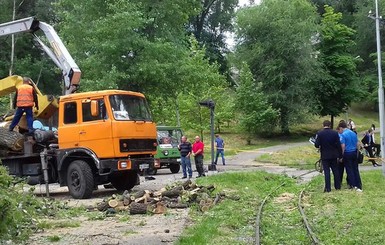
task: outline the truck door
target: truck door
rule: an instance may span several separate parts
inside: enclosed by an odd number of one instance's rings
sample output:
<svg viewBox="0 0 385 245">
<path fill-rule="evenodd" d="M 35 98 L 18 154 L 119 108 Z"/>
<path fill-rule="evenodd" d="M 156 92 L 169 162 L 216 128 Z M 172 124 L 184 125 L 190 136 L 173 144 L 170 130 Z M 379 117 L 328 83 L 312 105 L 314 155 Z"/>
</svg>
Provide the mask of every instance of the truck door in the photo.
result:
<svg viewBox="0 0 385 245">
<path fill-rule="evenodd" d="M 91 99 L 82 100 L 81 121 L 82 119 L 79 134 L 79 147 L 86 147 L 92 150 L 96 153 L 99 158 L 106 158 L 114 156 L 114 151 L 112 139 L 111 121 L 108 117 L 104 100 L 102 97 L 97 99 L 92 99 L 92 101 L 97 103 L 98 115 L 94 116 L 91 113 Z"/>
</svg>

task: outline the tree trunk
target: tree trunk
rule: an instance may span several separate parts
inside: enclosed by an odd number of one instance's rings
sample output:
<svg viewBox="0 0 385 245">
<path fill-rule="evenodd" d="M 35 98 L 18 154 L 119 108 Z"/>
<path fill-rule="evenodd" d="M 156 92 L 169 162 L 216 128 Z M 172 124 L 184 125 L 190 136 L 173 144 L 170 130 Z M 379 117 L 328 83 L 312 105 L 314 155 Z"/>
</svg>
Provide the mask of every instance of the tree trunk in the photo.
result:
<svg viewBox="0 0 385 245">
<path fill-rule="evenodd" d="M 146 214 L 147 212 L 147 204 L 142 203 L 138 203 L 134 202 L 130 204 L 130 214 Z"/>
<path fill-rule="evenodd" d="M 181 209 L 188 208 L 188 204 L 180 203 L 171 203 L 167 204 L 167 207 L 172 209 L 176 208 L 174 209 Z"/>
<path fill-rule="evenodd" d="M 334 127 L 334 117 L 335 116 L 331 115 L 331 121 L 330 119 L 331 125 L 332 130 Z"/>
<path fill-rule="evenodd" d="M 179 105 L 177 99 L 177 98 L 176 96 L 175 103 L 176 111 L 177 125 L 179 128 L 181 125 L 180 120 L 180 116 Z"/>
<path fill-rule="evenodd" d="M 283 135 L 288 135 L 290 134 L 289 127 L 289 120 L 288 109 L 284 106 L 282 106 L 281 109 L 280 123 L 281 125 L 281 131 Z"/>
<path fill-rule="evenodd" d="M 182 192 L 183 191 L 183 187 L 181 186 L 177 186 L 170 190 L 162 192 L 162 196 L 171 197 L 175 197 L 179 196 Z"/>
<path fill-rule="evenodd" d="M 4 128 L 0 127 L 0 148 L 7 149 L 9 149 L 13 151 L 20 151 L 23 149 L 24 141 L 24 136 L 21 134 L 17 132 L 13 131 L 9 131 L 8 128 Z"/>
</svg>

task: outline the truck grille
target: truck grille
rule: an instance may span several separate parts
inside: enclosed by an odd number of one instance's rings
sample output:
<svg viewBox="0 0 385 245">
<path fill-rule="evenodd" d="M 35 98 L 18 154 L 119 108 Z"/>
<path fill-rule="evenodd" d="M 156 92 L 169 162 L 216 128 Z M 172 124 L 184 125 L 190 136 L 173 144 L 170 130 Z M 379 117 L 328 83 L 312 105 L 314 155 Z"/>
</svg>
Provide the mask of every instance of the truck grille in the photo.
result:
<svg viewBox="0 0 385 245">
<path fill-rule="evenodd" d="M 156 145 L 157 147 L 156 139 L 123 139 L 121 140 L 120 141 L 120 152 L 129 152 L 148 151 L 156 151 Z"/>
</svg>

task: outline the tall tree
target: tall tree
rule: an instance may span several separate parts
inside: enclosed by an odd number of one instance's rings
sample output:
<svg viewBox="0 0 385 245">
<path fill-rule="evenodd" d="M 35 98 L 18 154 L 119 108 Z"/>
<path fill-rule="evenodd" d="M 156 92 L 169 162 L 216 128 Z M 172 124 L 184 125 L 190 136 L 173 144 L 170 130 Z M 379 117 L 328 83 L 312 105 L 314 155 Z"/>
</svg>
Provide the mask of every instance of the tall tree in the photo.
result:
<svg viewBox="0 0 385 245">
<path fill-rule="evenodd" d="M 248 144 L 250 144 L 251 136 L 258 133 L 267 132 L 276 126 L 276 120 L 278 115 L 278 111 L 272 108 L 271 104 L 268 103 L 267 98 L 263 94 L 262 87 L 262 83 L 256 83 L 250 70 L 246 64 L 243 64 L 240 71 L 239 82 L 240 85 L 237 89 L 237 95 L 236 99 L 240 121 L 240 126 L 247 136 Z"/>
<path fill-rule="evenodd" d="M 272 105 L 275 110 L 279 111 L 279 122 L 282 133 L 289 134 L 289 124 L 301 119 L 297 116 L 302 112 L 308 110 L 309 92 L 309 85 L 314 77 L 317 61 L 313 55 L 314 48 L 311 42 L 311 37 L 316 34 L 316 23 L 317 15 L 314 7 L 307 0 L 293 0 L 289 1 L 273 0 L 265 0 L 259 5 L 243 9 L 241 9 L 237 16 L 237 30 L 238 42 L 236 54 L 239 60 L 244 60 L 249 66 L 255 80 L 261 83 L 263 94 Z"/>
<path fill-rule="evenodd" d="M 17 34 L 15 37 L 15 52 L 14 57 L 13 74 L 31 77 L 34 81 L 39 83 L 38 86 L 45 94 L 60 94 L 61 88 L 60 90 L 61 73 L 56 67 L 50 58 L 43 53 L 34 43 L 32 36 L 29 34 Z M 12 21 L 13 5 L 15 1 L 15 19 L 19 19 L 34 16 L 41 20 L 49 23 L 53 22 L 54 16 L 51 3 L 56 0 L 30 0 L 32 1 L 18 0 L 13 1 L 5 0 L 0 0 L 0 6 L 2 6 L 2 10 L 0 14 L 0 23 Z M 11 36 L 4 36 L 0 38 L 0 78 L 3 78 L 9 75 L 8 72 L 11 60 L 11 51 L 12 43 Z"/>
<path fill-rule="evenodd" d="M 197 110 L 197 101 L 213 94 L 212 91 L 217 87 L 222 88 L 225 84 L 223 77 L 218 72 L 218 67 L 214 64 L 209 64 L 202 53 L 206 49 L 198 47 L 196 39 L 189 36 L 185 28 L 191 16 L 196 16 L 199 2 L 186 0 L 181 1 L 165 0 L 160 1 L 146 0 L 133 1 L 115 0 L 110 1 L 94 0 L 79 2 L 75 0 L 60 0 L 57 5 L 61 31 L 84 72 L 83 81 L 81 86 L 83 90 L 91 90 L 107 88 L 116 88 L 143 92 L 148 96 L 150 103 L 154 104 L 155 119 L 163 124 L 176 124 L 180 117 L 182 126 L 189 125 L 196 126 L 198 121 L 201 128 L 205 128 L 203 113 L 196 116 L 194 120 L 190 120 L 190 115 Z M 181 115 L 177 116 L 178 110 Z"/>
<path fill-rule="evenodd" d="M 226 42 L 226 33 L 233 31 L 233 19 L 235 16 L 235 11 L 239 1 L 237 0 L 198 0 L 200 3 L 200 12 L 195 16 L 190 19 L 190 30 L 202 46 L 205 46 L 206 51 L 206 55 L 209 59 L 211 63 L 216 62 L 220 65 L 220 72 L 227 76 L 228 81 L 231 83 L 231 79 L 229 75 L 229 70 L 228 61 L 226 55 L 229 51 Z"/>
<path fill-rule="evenodd" d="M 314 97 L 319 104 L 317 114 L 323 116 L 330 115 L 333 123 L 334 117 L 345 111 L 350 104 L 359 97 L 359 90 L 357 84 L 356 60 L 351 51 L 355 44 L 353 39 L 354 37 L 354 30 L 341 23 L 342 13 L 335 13 L 331 6 L 325 6 L 325 11 L 321 23 L 321 38 L 319 59 L 325 70 L 322 77 L 315 86 Z"/>
</svg>

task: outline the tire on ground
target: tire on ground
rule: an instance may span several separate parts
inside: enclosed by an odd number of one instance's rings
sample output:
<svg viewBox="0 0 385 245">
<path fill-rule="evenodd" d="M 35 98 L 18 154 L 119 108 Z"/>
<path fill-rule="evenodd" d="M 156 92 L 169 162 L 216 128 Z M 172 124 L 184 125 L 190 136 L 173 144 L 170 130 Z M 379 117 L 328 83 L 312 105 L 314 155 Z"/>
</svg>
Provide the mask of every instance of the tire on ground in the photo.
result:
<svg viewBox="0 0 385 245">
<path fill-rule="evenodd" d="M 67 172 L 67 183 L 70 194 L 73 198 L 78 199 L 85 199 L 90 198 L 94 189 L 94 178 L 91 167 L 85 161 L 81 160 L 74 160 L 69 166 Z"/>
<path fill-rule="evenodd" d="M 125 190 L 129 190 L 133 188 L 134 186 L 138 184 L 139 180 L 139 178 L 138 174 L 134 171 L 124 171 L 122 172 L 117 172 L 113 174 L 110 175 L 110 181 L 113 186 L 118 190 L 124 191 Z"/>
<path fill-rule="evenodd" d="M 173 173 L 178 173 L 180 170 L 180 165 L 178 164 L 171 164 L 170 167 L 170 171 Z"/>
</svg>

